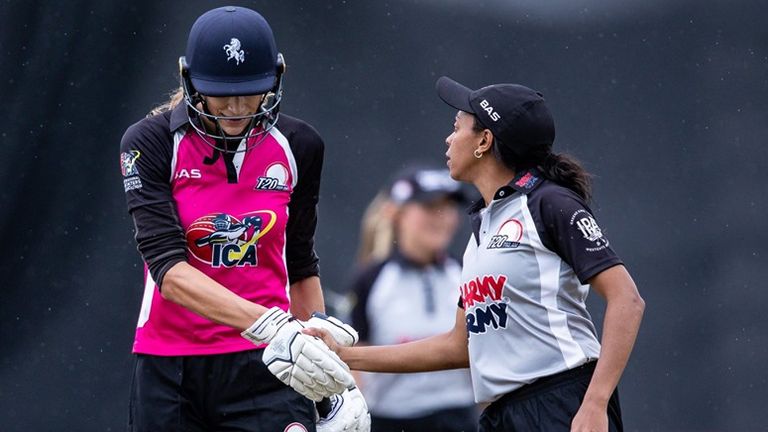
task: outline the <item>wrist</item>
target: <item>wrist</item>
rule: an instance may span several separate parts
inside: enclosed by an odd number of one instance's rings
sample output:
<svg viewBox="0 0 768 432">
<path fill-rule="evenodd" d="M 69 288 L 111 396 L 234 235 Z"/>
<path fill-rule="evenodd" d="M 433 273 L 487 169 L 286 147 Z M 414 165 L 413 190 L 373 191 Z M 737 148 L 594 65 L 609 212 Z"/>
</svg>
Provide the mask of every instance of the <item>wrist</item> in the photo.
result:
<svg viewBox="0 0 768 432">
<path fill-rule="evenodd" d="M 261 314 L 263 315 L 249 327 L 242 332 L 241 336 L 258 345 L 260 344 L 269 343 L 283 325 L 290 321 L 291 316 L 279 307 L 274 307 Z"/>
<path fill-rule="evenodd" d="M 347 347 L 340 345 L 336 345 L 334 350 L 340 359 L 346 363 L 348 363 L 348 361 L 349 347 Z"/>
<path fill-rule="evenodd" d="M 595 392 L 590 392 L 588 391 L 585 395 L 582 405 L 589 405 L 593 406 L 597 408 L 607 408 L 608 403 L 611 395 L 602 395 Z"/>
</svg>

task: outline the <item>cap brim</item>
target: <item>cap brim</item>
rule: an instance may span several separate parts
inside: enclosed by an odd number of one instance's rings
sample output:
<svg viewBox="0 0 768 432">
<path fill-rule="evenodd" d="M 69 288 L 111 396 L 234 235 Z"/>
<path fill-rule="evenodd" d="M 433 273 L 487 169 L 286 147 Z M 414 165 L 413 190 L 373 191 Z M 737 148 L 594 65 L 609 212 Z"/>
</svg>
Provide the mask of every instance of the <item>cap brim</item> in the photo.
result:
<svg viewBox="0 0 768 432">
<path fill-rule="evenodd" d="M 274 75 L 251 80 L 236 82 L 231 82 L 211 81 L 199 78 L 191 77 L 192 83 L 196 91 L 203 95 L 216 97 L 227 96 L 235 96 L 264 94 L 273 89 L 275 82 L 275 76 Z"/>
<path fill-rule="evenodd" d="M 438 78 L 436 85 L 436 89 L 439 97 L 447 104 L 456 109 L 467 112 L 472 113 L 474 112 L 470 104 L 470 96 L 472 90 L 453 80 L 445 76 Z"/>
</svg>

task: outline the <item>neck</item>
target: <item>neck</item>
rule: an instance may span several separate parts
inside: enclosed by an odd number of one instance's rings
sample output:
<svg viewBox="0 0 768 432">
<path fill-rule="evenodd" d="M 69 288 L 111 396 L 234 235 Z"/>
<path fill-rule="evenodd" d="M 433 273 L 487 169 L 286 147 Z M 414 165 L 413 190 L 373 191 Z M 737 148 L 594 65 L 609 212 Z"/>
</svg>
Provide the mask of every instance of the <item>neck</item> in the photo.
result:
<svg viewBox="0 0 768 432">
<path fill-rule="evenodd" d="M 498 189 L 508 184 L 515 176 L 515 172 L 502 164 L 495 159 L 489 158 L 487 162 L 478 167 L 477 174 L 472 182 L 478 190 L 483 198 L 486 205 L 492 201 L 495 194 Z"/>
<path fill-rule="evenodd" d="M 426 249 L 415 244 L 411 239 L 411 241 L 405 240 L 407 241 L 399 241 L 399 252 L 410 261 L 420 265 L 428 265 L 434 261 L 436 254 L 432 251 Z"/>
</svg>

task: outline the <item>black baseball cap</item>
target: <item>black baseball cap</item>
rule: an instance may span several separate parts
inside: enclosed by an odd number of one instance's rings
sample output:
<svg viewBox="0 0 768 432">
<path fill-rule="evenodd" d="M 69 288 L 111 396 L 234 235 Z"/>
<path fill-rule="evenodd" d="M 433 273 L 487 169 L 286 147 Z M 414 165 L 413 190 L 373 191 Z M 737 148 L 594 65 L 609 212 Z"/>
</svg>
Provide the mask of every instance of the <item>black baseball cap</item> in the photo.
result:
<svg viewBox="0 0 768 432">
<path fill-rule="evenodd" d="M 443 169 L 419 167 L 407 167 L 395 175 L 388 194 L 391 200 L 397 204 L 403 204 L 411 202 L 424 203 L 429 203 L 441 198 L 446 197 L 460 203 L 466 203 L 468 199 L 460 183 L 452 179 L 447 169 Z"/>
<path fill-rule="evenodd" d="M 193 25 L 189 33 L 185 56 L 193 86 L 199 93 L 210 96 L 229 96 L 263 94 L 274 88 L 278 69 L 278 54 L 272 30 L 266 20 L 257 12 L 244 7 L 226 6 L 208 11 L 199 17 Z"/>
<path fill-rule="evenodd" d="M 545 147 L 551 148 L 555 138 L 555 127 L 553 118 L 541 93 L 519 84 L 496 84 L 473 90 L 443 75 L 437 80 L 436 87 L 439 97 L 453 108 L 475 115 L 480 123 L 492 133 L 506 147 L 518 156 L 524 155 L 533 149 Z"/>
</svg>

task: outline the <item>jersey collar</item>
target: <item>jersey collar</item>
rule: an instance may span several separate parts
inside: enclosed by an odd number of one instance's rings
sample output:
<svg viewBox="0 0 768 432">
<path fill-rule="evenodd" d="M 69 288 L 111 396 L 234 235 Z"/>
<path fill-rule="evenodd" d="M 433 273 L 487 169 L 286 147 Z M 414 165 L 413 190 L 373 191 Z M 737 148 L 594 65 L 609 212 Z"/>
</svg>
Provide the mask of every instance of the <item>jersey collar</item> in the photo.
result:
<svg viewBox="0 0 768 432">
<path fill-rule="evenodd" d="M 442 254 L 436 257 L 434 261 L 427 264 L 421 264 L 414 261 L 405 256 L 399 249 L 395 248 L 392 252 L 390 256 L 389 260 L 394 261 L 398 263 L 404 267 L 408 267 L 418 269 L 423 269 L 428 266 L 432 265 L 439 268 L 445 264 L 447 257 L 446 255 Z"/>
<path fill-rule="evenodd" d="M 187 114 L 187 105 L 182 101 L 175 107 L 173 109 L 171 113 L 170 122 L 169 126 L 171 131 L 174 131 L 183 126 L 189 122 L 189 118 Z"/>
<path fill-rule="evenodd" d="M 506 185 L 498 189 L 494 195 L 493 200 L 498 200 L 505 199 L 511 196 L 516 192 L 527 194 L 536 188 L 541 183 L 543 178 L 538 169 L 534 168 L 530 168 L 517 173 L 515 177 Z M 468 213 L 471 214 L 478 212 L 487 205 L 481 197 L 469 209 Z"/>
</svg>

